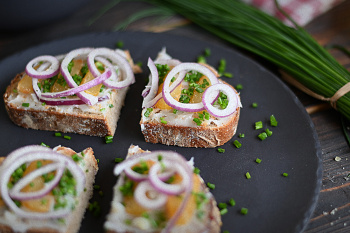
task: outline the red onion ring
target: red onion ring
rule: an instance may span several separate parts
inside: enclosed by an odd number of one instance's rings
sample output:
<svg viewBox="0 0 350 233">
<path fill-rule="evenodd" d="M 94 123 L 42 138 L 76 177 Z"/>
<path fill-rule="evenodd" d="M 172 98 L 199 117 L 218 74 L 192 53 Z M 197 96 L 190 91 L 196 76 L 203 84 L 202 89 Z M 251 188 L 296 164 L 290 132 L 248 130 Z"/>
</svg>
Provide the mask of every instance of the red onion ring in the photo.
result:
<svg viewBox="0 0 350 233">
<path fill-rule="evenodd" d="M 207 77 L 212 85 L 218 83 L 218 79 L 212 71 L 206 67 L 197 63 L 182 63 L 176 66 L 169 72 L 164 81 L 162 93 L 165 103 L 171 107 L 178 110 L 188 112 L 196 112 L 204 110 L 204 107 L 203 103 L 181 103 L 174 99 L 171 95 L 171 91 L 169 87 L 172 78 L 178 73 L 185 70 L 187 71 L 191 71 L 192 70 L 197 71 L 201 73 Z"/>
<path fill-rule="evenodd" d="M 110 87 L 108 88 L 118 89 L 123 88 L 132 84 L 135 82 L 135 78 L 133 73 L 132 68 L 126 59 L 113 50 L 106 48 L 96 48 L 88 54 L 87 61 L 88 66 L 90 71 L 94 77 L 96 77 L 100 75 L 100 71 L 98 69 L 95 65 L 95 57 L 101 57 L 109 59 L 114 63 L 118 65 L 118 66 L 121 71 L 122 77 L 124 77 L 125 78 L 121 81 L 116 82 L 117 78 L 112 75 L 112 77 L 103 82 L 105 86 Z M 111 69 L 115 69 L 109 61 L 106 65 L 107 67 L 108 65 Z"/>
<path fill-rule="evenodd" d="M 10 191 L 7 185 L 10 178 L 14 171 L 23 164 L 38 160 L 49 160 L 58 163 L 63 163 L 67 166 L 64 167 L 69 170 L 73 176 L 77 183 L 76 186 L 77 195 L 79 196 L 81 192 L 83 192 L 85 184 L 85 177 L 84 173 L 80 167 L 73 161 L 73 159 L 62 154 L 55 152 L 51 149 L 40 146 L 40 148 L 37 146 L 26 146 L 15 151 L 10 154 L 5 160 L 1 167 L 0 180 L 0 192 L 3 200 L 6 204 L 14 213 L 20 217 L 29 218 L 38 218 L 43 219 L 56 218 L 60 218 L 65 216 L 71 212 L 71 206 L 68 204 L 66 208 L 55 211 L 48 213 L 28 212 L 18 207 L 10 197 Z"/>
<path fill-rule="evenodd" d="M 239 100 L 238 96 L 234 90 L 228 85 L 223 83 L 219 83 L 208 87 L 204 92 L 202 98 L 202 102 L 206 110 L 213 116 L 223 118 L 221 117 L 226 117 L 234 113 L 239 105 Z M 225 109 L 221 109 L 213 106 L 212 104 L 215 100 L 220 92 L 220 91 L 224 93 L 227 97 L 228 101 L 228 105 Z"/>
<path fill-rule="evenodd" d="M 159 80 L 158 71 L 156 67 L 154 62 L 149 58 L 148 63 L 149 68 L 151 72 L 150 78 L 148 84 L 144 90 L 142 95 L 145 95 L 142 106 L 142 108 L 146 108 L 153 107 L 163 96 L 162 92 L 157 95 L 158 89 L 158 84 Z M 181 71 L 176 79 L 171 85 L 169 88 L 171 93 L 180 83 L 181 83 L 184 78 L 186 74 L 186 71 Z M 177 62 L 174 62 L 178 60 L 163 60 L 164 63 L 167 64 L 166 61 L 171 62 L 178 64 Z M 146 93 L 149 92 L 146 96 L 145 92 Z"/>
<path fill-rule="evenodd" d="M 38 79 L 34 78 L 32 78 L 33 88 L 35 94 L 39 101 L 43 102 L 48 105 L 80 105 L 87 104 L 84 102 L 79 98 L 78 97 L 68 98 L 62 99 L 64 98 L 46 98 L 42 97 L 42 93 L 39 87 L 38 86 Z M 104 96 L 98 97 L 98 102 L 100 102 L 108 99 L 110 98 L 106 95 Z"/>
<path fill-rule="evenodd" d="M 92 80 L 88 82 L 78 86 L 74 88 L 69 89 L 64 91 L 52 93 L 53 92 L 48 92 L 41 94 L 42 97 L 47 98 L 58 98 L 63 97 L 70 96 L 75 94 L 86 90 L 101 83 L 105 80 L 111 77 L 112 73 L 112 72 L 108 67 L 105 72 L 99 75 L 99 76 Z"/>
<path fill-rule="evenodd" d="M 137 202 L 142 206 L 148 209 L 152 210 L 161 208 L 166 203 L 167 199 L 167 195 L 157 192 L 152 186 L 149 181 L 144 181 L 140 183 L 139 183 L 136 188 L 134 192 L 134 197 L 136 201 Z M 154 197 L 150 197 L 148 196 L 153 196 L 154 194 Z"/>
<path fill-rule="evenodd" d="M 60 163 L 52 163 L 54 164 L 49 164 L 38 169 L 37 169 L 21 179 L 13 186 L 9 193 L 9 194 L 12 199 L 21 200 L 39 199 L 46 195 L 55 187 L 56 187 L 62 176 L 64 171 L 65 165 L 66 164 Z M 49 182 L 45 184 L 44 188 L 39 190 L 35 192 L 29 192 L 25 193 L 21 192 L 21 189 L 28 185 L 31 181 L 37 177 L 50 172 L 54 171 L 57 170 L 57 172 L 54 179 Z"/>
<path fill-rule="evenodd" d="M 187 185 L 188 180 L 188 176 L 186 176 L 186 171 L 181 167 L 175 164 L 171 166 L 177 166 L 176 170 L 182 177 L 183 178 L 182 183 L 178 184 L 169 184 L 165 183 L 161 180 L 159 178 L 157 174 L 161 168 L 161 167 L 160 163 L 156 163 L 150 168 L 149 175 L 149 180 L 153 187 L 159 192 L 169 195 L 178 195 L 183 192 L 184 189 Z"/>
<path fill-rule="evenodd" d="M 59 68 L 60 64 L 59 60 L 55 57 L 47 55 L 43 55 L 45 56 L 40 56 L 33 59 L 27 64 L 25 70 L 27 74 L 31 77 L 41 79 L 46 79 L 54 76 L 58 74 L 59 72 Z M 51 63 L 51 64 L 47 69 L 39 71 L 34 69 L 34 67 L 33 66 L 41 62 L 44 62 Z"/>
<path fill-rule="evenodd" d="M 75 58 L 79 56 L 86 56 L 91 52 L 93 51 L 93 48 L 81 48 L 72 51 L 68 53 L 64 59 L 62 60 L 60 70 L 67 83 L 70 88 L 74 88 L 78 87 L 78 86 L 73 79 L 68 69 L 68 66 L 71 61 Z M 97 103 L 98 102 L 98 98 L 92 95 L 85 92 L 80 92 L 75 94 L 85 103 L 89 105 L 93 105 Z"/>
</svg>

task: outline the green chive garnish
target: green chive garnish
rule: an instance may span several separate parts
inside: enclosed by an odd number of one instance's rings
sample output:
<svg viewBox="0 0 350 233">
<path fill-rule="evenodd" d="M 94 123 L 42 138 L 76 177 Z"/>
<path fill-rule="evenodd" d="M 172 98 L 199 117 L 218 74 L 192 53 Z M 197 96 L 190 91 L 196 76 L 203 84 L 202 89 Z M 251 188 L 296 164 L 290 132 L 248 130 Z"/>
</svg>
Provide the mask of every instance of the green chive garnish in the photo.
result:
<svg viewBox="0 0 350 233">
<path fill-rule="evenodd" d="M 213 184 L 209 182 L 207 182 L 207 184 L 208 188 L 213 189 L 215 189 L 215 184 Z"/>
<path fill-rule="evenodd" d="M 260 164 L 262 160 L 258 158 L 254 161 L 259 164 Z"/>
<path fill-rule="evenodd" d="M 249 172 L 248 171 L 245 175 L 247 179 L 251 179 L 251 176 Z"/>
<path fill-rule="evenodd" d="M 236 139 L 233 143 L 237 149 L 238 148 L 239 148 L 243 145 L 237 140 Z"/>
<path fill-rule="evenodd" d="M 64 139 L 71 140 L 71 137 L 67 135 L 64 135 Z"/>
<path fill-rule="evenodd" d="M 284 177 L 288 177 L 288 173 L 284 173 L 282 174 Z"/>
<path fill-rule="evenodd" d="M 195 174 L 199 174 L 200 173 L 200 169 L 196 167 L 195 167 L 193 171 Z"/>
<path fill-rule="evenodd" d="M 225 151 L 226 150 L 222 148 L 218 148 L 217 151 L 221 153 L 224 153 Z"/>
<path fill-rule="evenodd" d="M 153 110 L 153 108 L 147 108 L 147 109 L 144 114 L 145 117 L 149 117 L 151 113 Z"/>
<path fill-rule="evenodd" d="M 42 142 L 40 145 L 42 146 L 49 147 L 51 147 Z"/>
<path fill-rule="evenodd" d="M 242 90 L 243 89 L 243 85 L 241 84 L 237 84 L 239 85 L 236 85 L 235 89 L 236 87 L 236 90 Z"/>
<path fill-rule="evenodd" d="M 115 158 L 114 161 L 116 163 L 122 162 L 124 159 L 122 158 Z"/>
<path fill-rule="evenodd" d="M 232 206 L 235 206 L 236 204 L 235 200 L 232 198 L 229 200 L 229 204 Z"/>
<path fill-rule="evenodd" d="M 167 124 L 167 121 L 164 120 L 164 117 L 160 117 L 160 120 L 162 124 Z"/>
<path fill-rule="evenodd" d="M 259 107 L 258 106 L 258 105 L 255 101 L 253 104 L 252 102 L 252 107 L 255 108 Z"/>
<path fill-rule="evenodd" d="M 244 215 L 247 215 L 248 213 L 248 209 L 246 208 L 241 208 L 241 209 L 240 213 Z"/>
<path fill-rule="evenodd" d="M 263 124 L 262 121 L 257 121 L 259 122 L 255 122 L 255 130 L 257 130 L 263 128 Z"/>
<path fill-rule="evenodd" d="M 227 213 L 228 212 L 227 208 L 222 209 L 220 211 L 220 215 L 223 215 Z"/>
<path fill-rule="evenodd" d="M 22 103 L 22 106 L 25 107 L 29 107 L 31 105 L 28 103 Z"/>
<path fill-rule="evenodd" d="M 278 123 L 274 115 L 271 115 L 270 118 L 270 122 L 271 126 L 275 126 L 275 128 L 278 124 Z"/>
<path fill-rule="evenodd" d="M 265 133 L 267 132 L 262 132 L 264 133 L 260 133 L 258 136 L 259 139 L 263 141 L 264 140 L 269 136 Z"/>
<path fill-rule="evenodd" d="M 61 133 L 57 132 L 55 132 L 55 136 L 57 137 L 61 137 L 63 135 Z"/>
<path fill-rule="evenodd" d="M 266 127 L 265 131 L 267 135 L 267 136 L 271 136 L 273 132 L 267 128 Z"/>
</svg>

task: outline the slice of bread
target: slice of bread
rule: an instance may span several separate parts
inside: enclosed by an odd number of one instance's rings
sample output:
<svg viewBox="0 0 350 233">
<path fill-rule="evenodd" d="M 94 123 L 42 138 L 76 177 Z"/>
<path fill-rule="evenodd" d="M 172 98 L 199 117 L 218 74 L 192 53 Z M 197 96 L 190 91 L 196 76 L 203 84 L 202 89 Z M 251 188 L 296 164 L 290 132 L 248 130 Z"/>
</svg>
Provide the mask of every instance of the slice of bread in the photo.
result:
<svg viewBox="0 0 350 233">
<path fill-rule="evenodd" d="M 123 172 L 119 177 L 114 189 L 114 196 L 111 205 L 111 209 L 104 226 L 108 233 L 130 233 L 157 232 L 161 232 L 168 223 L 169 219 L 165 216 L 167 216 L 167 208 L 173 211 L 174 209 L 163 206 L 159 209 L 151 211 L 146 209 L 135 202 L 137 201 L 130 201 L 130 196 L 124 197 L 120 189 L 128 180 Z M 176 224 L 168 231 L 173 233 L 178 232 L 194 233 L 207 232 L 215 233 L 216 232 L 220 232 L 221 224 L 221 216 L 215 200 L 200 175 L 194 174 L 199 183 L 197 183 L 199 191 L 194 191 L 190 194 L 192 196 L 187 203 L 186 206 L 193 206 L 192 212 L 188 211 L 188 207 L 185 207 L 185 212 L 181 213 Z M 127 158 L 137 154 L 150 152 L 142 150 L 139 146 L 131 145 L 128 151 Z M 176 202 L 175 206 L 180 205 L 177 199 L 182 197 L 169 195 L 168 203 L 172 203 Z M 204 200 L 195 199 L 197 194 L 201 194 L 201 198 L 205 196 Z M 133 211 L 139 212 L 138 214 L 130 213 L 130 211 L 135 212 Z M 160 220 L 158 216 L 163 216 Z M 152 226 L 152 222 L 157 224 L 153 225 Z M 195 189 L 193 185 L 193 190 Z"/>
<path fill-rule="evenodd" d="M 183 147 L 197 147 L 212 148 L 222 145 L 231 139 L 236 132 L 240 114 L 240 103 L 235 112 L 229 116 L 222 118 L 211 116 L 207 121 L 205 118 L 199 127 L 193 119 L 198 117 L 198 113 L 175 111 L 172 109 L 160 109 L 155 105 L 149 115 L 144 113 L 148 111 L 145 107 L 142 111 L 142 114 L 140 122 L 141 130 L 144 136 L 146 142 L 154 143 L 158 143 Z M 164 50 L 162 50 L 155 61 L 156 65 L 158 60 L 161 60 L 170 59 L 170 56 L 166 54 Z M 215 69 L 205 64 L 218 77 L 217 73 Z M 219 82 L 224 83 L 226 82 L 219 79 Z M 236 90 L 230 85 L 235 91 L 238 94 Z"/>
<path fill-rule="evenodd" d="M 19 217 L 13 212 L 3 203 L 1 205 L 1 198 L 0 201 L 0 232 L 5 233 L 16 233 L 20 232 L 27 233 L 74 233 L 78 232 L 90 199 L 93 193 L 93 185 L 95 180 L 95 176 L 98 170 L 98 165 L 92 148 L 87 148 L 78 154 L 73 150 L 66 147 L 58 146 L 52 150 L 54 150 L 67 156 L 77 155 L 80 159 L 77 163 L 85 175 L 85 189 L 76 199 L 78 202 L 74 209 L 70 214 L 60 219 L 31 219 Z M 1 170 L 1 165 L 6 159 L 0 159 L 0 168 Z"/>
<path fill-rule="evenodd" d="M 3 96 L 6 109 L 10 119 L 17 125 L 22 127 L 40 130 L 57 131 L 67 133 L 75 133 L 102 137 L 115 134 L 121 109 L 124 103 L 128 87 L 121 89 L 109 89 L 105 91 L 107 93 L 108 99 L 91 106 L 86 104 L 76 105 L 49 105 L 39 101 L 36 95 L 33 91 L 26 93 L 19 91 L 18 85 L 21 79 L 25 77 L 24 72 L 15 77 L 7 88 Z M 141 72 L 140 67 L 134 64 L 129 52 L 123 51 L 124 56 L 132 67 L 135 74 Z"/>
</svg>

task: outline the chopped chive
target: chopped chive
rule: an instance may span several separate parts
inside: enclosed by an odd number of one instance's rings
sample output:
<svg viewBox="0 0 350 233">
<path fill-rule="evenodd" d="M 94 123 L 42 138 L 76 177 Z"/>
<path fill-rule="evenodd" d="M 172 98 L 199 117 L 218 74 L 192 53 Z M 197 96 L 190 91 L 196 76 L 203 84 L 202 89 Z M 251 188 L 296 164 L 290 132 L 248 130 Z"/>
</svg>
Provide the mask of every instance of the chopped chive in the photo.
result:
<svg viewBox="0 0 350 233">
<path fill-rule="evenodd" d="M 42 142 L 40 145 L 42 146 L 49 147 L 51 147 Z"/>
<path fill-rule="evenodd" d="M 193 171 L 195 174 L 199 174 L 200 173 L 200 169 L 196 167 L 195 167 Z"/>
<path fill-rule="evenodd" d="M 238 148 L 239 148 L 243 145 L 237 140 L 236 139 L 233 143 L 237 149 Z"/>
<path fill-rule="evenodd" d="M 71 140 L 71 137 L 67 135 L 64 135 L 64 139 Z"/>
<path fill-rule="evenodd" d="M 44 102 L 43 101 L 41 105 L 44 106 L 47 104 Z"/>
<path fill-rule="evenodd" d="M 267 128 L 266 127 L 265 131 L 267 135 L 267 136 L 271 136 L 273 132 Z"/>
<path fill-rule="evenodd" d="M 288 177 L 288 173 L 284 173 L 282 174 L 284 177 Z"/>
<path fill-rule="evenodd" d="M 221 153 L 224 153 L 225 151 L 226 150 L 222 148 L 218 148 L 217 151 Z"/>
<path fill-rule="evenodd" d="M 257 130 L 263 128 L 263 124 L 262 121 L 257 121 L 259 122 L 255 122 L 255 130 Z"/>
<path fill-rule="evenodd" d="M 275 128 L 278 124 L 278 123 L 274 115 L 271 115 L 270 118 L 270 122 L 271 126 L 275 126 Z"/>
<path fill-rule="evenodd" d="M 105 136 L 105 143 L 108 144 L 113 142 L 113 136 L 111 135 L 107 135 L 109 136 Z"/>
<path fill-rule="evenodd" d="M 177 109 L 173 109 L 173 113 L 176 114 L 178 110 Z"/>
<path fill-rule="evenodd" d="M 237 136 L 240 138 L 244 138 L 245 136 L 245 134 L 243 133 L 241 133 Z"/>
<path fill-rule="evenodd" d="M 243 89 L 243 85 L 241 84 L 237 84 L 236 86 L 236 90 L 242 90 Z"/>
<path fill-rule="evenodd" d="M 124 42 L 123 41 L 119 41 L 115 44 L 116 48 L 120 48 L 119 49 L 123 47 L 124 46 Z"/>
<path fill-rule="evenodd" d="M 115 106 L 113 104 L 109 104 L 109 108 L 113 108 Z"/>
<path fill-rule="evenodd" d="M 254 161 L 259 164 L 260 164 L 262 160 L 258 158 Z"/>
<path fill-rule="evenodd" d="M 247 179 L 251 179 L 251 176 L 249 172 L 248 171 L 245 175 Z"/>
<path fill-rule="evenodd" d="M 253 104 L 252 102 L 252 107 L 255 108 L 259 107 L 258 106 L 258 105 L 255 101 Z"/>
<path fill-rule="evenodd" d="M 227 208 L 222 209 L 220 211 L 220 215 L 223 215 L 227 213 L 228 212 Z"/>
<path fill-rule="evenodd" d="M 160 120 L 162 124 L 167 124 L 167 122 L 168 121 L 164 120 L 164 117 L 160 117 Z"/>
<path fill-rule="evenodd" d="M 246 208 L 241 208 L 240 214 L 241 213 L 243 215 L 247 215 L 248 213 L 248 209 Z"/>
<path fill-rule="evenodd" d="M 219 209 L 223 209 L 227 208 L 227 204 L 226 203 L 222 203 L 222 202 L 218 204 Z"/>
<path fill-rule="evenodd" d="M 263 141 L 264 140 L 268 137 L 266 133 L 267 132 L 262 132 L 264 133 L 260 133 L 258 136 L 259 139 Z"/>
<path fill-rule="evenodd" d="M 204 56 L 207 57 L 211 55 L 211 51 L 210 48 L 205 48 L 204 52 Z"/>
<path fill-rule="evenodd" d="M 215 184 L 213 184 L 209 182 L 207 182 L 207 184 L 208 188 L 213 189 L 215 189 Z"/>
<path fill-rule="evenodd" d="M 228 72 L 224 72 L 223 75 L 224 76 L 228 78 L 232 78 L 233 76 L 233 74 Z"/>
<path fill-rule="evenodd" d="M 147 109 L 144 114 L 145 117 L 149 117 L 151 113 L 153 110 L 153 108 L 147 108 Z"/>
<path fill-rule="evenodd" d="M 236 204 L 235 200 L 232 198 L 229 200 L 229 204 L 232 206 L 235 206 Z"/>
<path fill-rule="evenodd" d="M 124 159 L 122 158 L 115 158 L 114 161 L 116 163 L 122 162 Z"/>
<path fill-rule="evenodd" d="M 30 104 L 28 103 L 22 103 L 22 106 L 25 107 L 29 107 Z"/>
<path fill-rule="evenodd" d="M 57 137 L 61 137 L 63 135 L 61 133 L 57 132 L 55 132 L 55 136 Z"/>
</svg>

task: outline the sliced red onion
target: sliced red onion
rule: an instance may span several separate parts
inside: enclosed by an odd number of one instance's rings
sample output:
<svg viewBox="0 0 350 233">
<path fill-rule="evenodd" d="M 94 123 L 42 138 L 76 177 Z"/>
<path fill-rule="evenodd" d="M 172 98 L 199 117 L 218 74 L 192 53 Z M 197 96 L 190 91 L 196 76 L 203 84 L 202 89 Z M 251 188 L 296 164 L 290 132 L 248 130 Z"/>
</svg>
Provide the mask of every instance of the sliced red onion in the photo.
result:
<svg viewBox="0 0 350 233">
<path fill-rule="evenodd" d="M 219 118 L 226 117 L 234 113 L 239 105 L 239 98 L 235 91 L 228 85 L 223 83 L 219 83 L 208 87 L 204 92 L 202 98 L 202 103 L 203 103 L 206 110 L 212 115 Z M 213 106 L 212 104 L 215 100 L 220 92 L 222 92 L 226 95 L 228 100 L 228 104 L 226 108 L 225 109 L 221 109 Z"/>
<path fill-rule="evenodd" d="M 147 96 L 144 98 L 143 103 L 143 108 L 145 107 L 144 105 L 150 101 L 156 96 L 158 91 L 159 79 L 158 72 L 157 68 L 151 58 L 149 58 L 147 64 L 149 68 L 151 73 L 149 78 L 149 82 L 145 89 L 143 93 L 146 91 L 148 92 Z"/>
<path fill-rule="evenodd" d="M 144 99 L 142 106 L 142 108 L 146 108 L 153 107 L 159 100 L 163 98 L 163 95 L 161 91 L 160 93 L 153 98 L 154 99 L 148 98 L 151 100 L 146 100 Z M 185 71 L 181 71 L 176 79 L 171 85 L 169 88 L 170 92 L 173 92 L 175 88 L 179 85 L 180 85 L 184 78 L 187 72 Z M 157 80 L 159 79 L 157 73 Z M 156 86 L 157 90 L 158 90 L 158 85 Z M 146 97 L 148 97 L 147 95 Z"/>
<path fill-rule="evenodd" d="M 137 202 L 142 206 L 148 209 L 153 210 L 161 208 L 166 203 L 167 199 L 167 195 L 157 192 L 152 186 L 149 181 L 144 181 L 140 183 L 139 183 L 136 188 L 134 192 L 134 197 Z"/>
<path fill-rule="evenodd" d="M 106 48 L 97 48 L 92 51 L 89 54 L 87 58 L 87 62 L 90 72 L 94 75 L 92 76 L 96 77 L 100 75 L 100 71 L 98 69 L 95 65 L 95 58 L 97 57 L 101 57 L 106 58 L 112 61 L 112 63 L 117 65 L 124 80 L 120 81 L 115 81 L 119 79 L 113 75 L 112 76 L 111 78 L 104 81 L 104 85 L 105 85 L 110 88 L 118 89 L 123 88 L 132 84 L 135 82 L 135 78 L 133 73 L 132 68 L 126 59 L 122 56 L 113 50 Z M 106 65 L 110 67 L 111 69 L 115 69 L 114 68 L 112 64 L 108 62 Z"/>
<path fill-rule="evenodd" d="M 34 78 L 32 78 L 33 88 L 35 94 L 39 100 L 39 101 L 43 102 L 48 105 L 78 105 L 87 104 L 78 97 L 68 98 L 46 98 L 42 96 L 42 93 L 38 85 L 38 79 Z M 106 95 L 104 96 L 98 97 L 98 102 L 100 102 L 108 99 L 110 98 Z"/>
<path fill-rule="evenodd" d="M 155 62 L 156 64 L 167 65 L 171 67 L 174 67 L 180 64 L 181 62 L 180 60 L 174 59 L 157 59 Z"/>
<path fill-rule="evenodd" d="M 134 163 L 128 167 L 125 168 L 124 171 L 127 177 L 132 180 L 138 182 L 144 181 L 150 178 L 148 174 L 141 174 L 137 172 L 136 172 L 131 168 L 135 165 L 139 163 L 139 161 L 134 161 Z M 169 169 L 169 165 L 168 165 L 166 171 L 163 171 L 159 173 L 157 173 L 158 178 L 162 181 L 166 181 L 167 180 L 175 173 L 175 169 Z M 169 164 L 165 162 L 164 164 L 165 164 Z"/>
<path fill-rule="evenodd" d="M 26 73 L 32 78 L 45 79 L 52 77 L 58 74 L 59 72 L 59 68 L 60 64 L 59 60 L 55 57 L 47 55 L 43 55 L 45 56 L 40 56 L 33 59 L 28 63 L 25 69 Z M 39 71 L 40 70 L 33 69 L 35 68 L 33 67 L 41 62 L 49 63 L 51 64 L 47 69 Z"/>
<path fill-rule="evenodd" d="M 159 179 L 158 175 L 157 174 L 161 168 L 161 167 L 160 163 L 155 163 L 151 168 L 149 172 L 149 180 L 153 187 L 159 192 L 169 195 L 178 195 L 183 192 L 183 191 L 187 185 L 188 180 L 189 178 L 186 173 L 186 172 L 183 168 L 179 166 L 176 168 L 176 172 L 180 174 L 182 178 L 182 182 L 179 184 L 168 184 Z M 174 165 L 172 166 L 176 166 L 178 165 Z"/>
<path fill-rule="evenodd" d="M 55 92 L 53 93 L 51 92 L 43 93 L 41 96 L 45 98 L 58 98 L 63 97 L 70 96 L 75 94 L 86 90 L 91 88 L 92 87 L 102 83 L 103 81 L 107 79 L 112 75 L 112 71 L 108 68 L 107 68 L 104 73 L 100 74 L 99 76 L 88 82 L 78 86 L 74 88 L 71 88 L 67 90 L 59 92 Z"/>
<path fill-rule="evenodd" d="M 181 63 L 172 69 L 168 74 L 164 81 L 162 93 L 165 103 L 171 107 L 178 110 L 188 112 L 196 112 L 204 110 L 204 106 L 203 103 L 181 103 L 174 99 L 171 95 L 171 91 L 169 87 L 172 78 L 178 73 L 185 70 L 186 71 L 197 71 L 201 73 L 207 77 L 212 85 L 218 83 L 218 79 L 212 71 L 206 67 L 197 63 Z"/>
<path fill-rule="evenodd" d="M 44 147 L 38 148 L 38 146 L 28 146 L 15 151 L 9 155 L 9 161 L 5 160 L 1 170 L 0 179 L 0 188 L 1 196 L 6 204 L 14 213 L 20 217 L 29 218 L 36 218 L 45 219 L 56 218 L 60 218 L 65 216 L 71 212 L 71 205 L 67 205 L 67 207 L 56 211 L 52 211 L 48 213 L 30 212 L 24 210 L 18 207 L 10 197 L 10 191 L 7 184 L 11 177 L 14 171 L 23 164 L 24 164 L 39 160 L 49 160 L 55 163 L 66 164 L 65 169 L 68 169 L 73 176 L 77 183 L 75 188 L 78 196 L 84 190 L 85 182 L 85 177 L 84 173 L 80 167 L 74 162 L 72 158 L 66 156 L 51 150 L 44 149 Z"/>
<path fill-rule="evenodd" d="M 77 57 L 86 56 L 91 52 L 93 51 L 93 48 L 81 48 L 72 51 L 68 53 L 61 63 L 61 68 L 60 70 L 67 83 L 70 88 L 74 88 L 78 87 L 78 86 L 73 79 L 68 69 L 69 64 L 73 59 Z M 89 105 L 93 105 L 97 103 L 98 102 L 98 98 L 92 95 L 85 92 L 80 92 L 75 94 L 85 103 Z"/>
<path fill-rule="evenodd" d="M 64 171 L 65 165 L 64 163 L 60 163 L 56 162 L 58 163 L 49 164 L 40 168 L 39 168 L 32 172 L 27 175 L 18 181 L 12 188 L 9 193 L 9 194 L 12 199 L 21 200 L 39 199 L 46 195 L 55 187 L 56 187 L 62 176 Z M 41 189 L 35 192 L 21 192 L 21 189 L 28 185 L 31 182 L 37 177 L 48 173 L 53 171 L 57 171 L 55 175 L 54 179 L 49 182 L 44 184 L 44 188 Z"/>
</svg>

